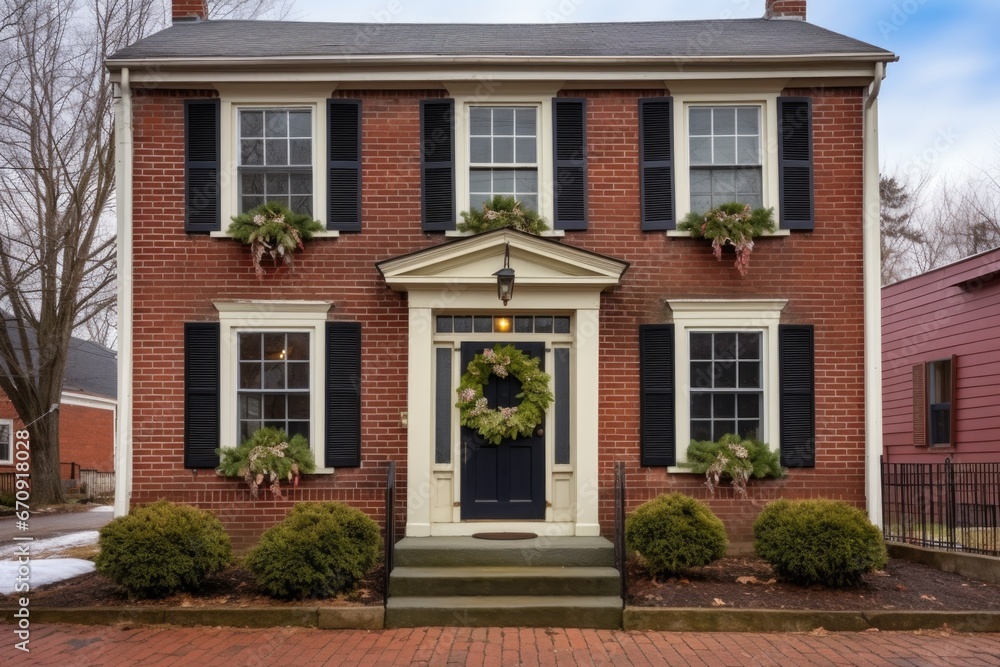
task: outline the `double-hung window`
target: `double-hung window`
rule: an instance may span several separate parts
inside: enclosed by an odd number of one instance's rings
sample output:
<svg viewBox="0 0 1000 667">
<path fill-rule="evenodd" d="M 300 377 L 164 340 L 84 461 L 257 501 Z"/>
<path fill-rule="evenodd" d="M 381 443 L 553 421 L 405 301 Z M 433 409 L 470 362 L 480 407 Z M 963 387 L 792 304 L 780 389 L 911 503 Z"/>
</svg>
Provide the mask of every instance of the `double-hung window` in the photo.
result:
<svg viewBox="0 0 1000 667">
<path fill-rule="evenodd" d="M 928 429 L 928 444 L 932 446 L 941 446 L 953 444 L 952 435 L 952 400 L 953 376 L 952 359 L 944 359 L 927 363 Z"/>
<path fill-rule="evenodd" d="M 238 143 L 239 157 L 238 174 L 240 211 L 246 211 L 269 201 L 278 201 L 297 213 L 313 214 L 313 133 L 312 110 L 308 108 L 240 108 L 238 114 Z"/>
<path fill-rule="evenodd" d="M 755 208 L 763 206 L 763 186 L 761 152 L 761 108 L 757 106 L 690 106 L 688 112 L 690 179 L 690 210 L 701 213 L 728 202 L 740 202 Z"/>
<path fill-rule="evenodd" d="M 13 464 L 13 421 L 8 419 L 0 419 L 0 464 Z"/>
<path fill-rule="evenodd" d="M 290 435 L 300 434 L 310 439 L 310 332 L 269 332 L 239 332 L 238 337 L 238 428 L 240 441 L 247 439 L 261 427 L 279 428 Z"/>
<path fill-rule="evenodd" d="M 469 209 L 479 209 L 494 196 L 503 195 L 511 197 L 520 202 L 525 209 L 538 210 L 538 108 L 534 106 L 470 106 L 469 111 Z"/>
<path fill-rule="evenodd" d="M 692 440 L 714 441 L 726 434 L 734 433 L 746 438 L 759 438 L 762 431 L 763 396 L 762 333 L 753 331 L 691 332 L 689 349 L 690 377 L 690 436 Z"/>
</svg>

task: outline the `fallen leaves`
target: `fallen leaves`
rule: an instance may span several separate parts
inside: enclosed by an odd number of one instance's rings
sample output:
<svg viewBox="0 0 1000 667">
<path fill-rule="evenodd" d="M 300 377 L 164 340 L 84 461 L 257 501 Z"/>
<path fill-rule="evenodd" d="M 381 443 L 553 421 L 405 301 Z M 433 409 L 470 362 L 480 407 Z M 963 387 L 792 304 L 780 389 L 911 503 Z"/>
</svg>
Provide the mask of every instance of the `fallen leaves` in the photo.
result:
<svg viewBox="0 0 1000 667">
<path fill-rule="evenodd" d="M 722 606 L 726 606 L 726 602 L 719 598 L 714 598 L 713 601 L 712 605 L 718 607 Z"/>
</svg>

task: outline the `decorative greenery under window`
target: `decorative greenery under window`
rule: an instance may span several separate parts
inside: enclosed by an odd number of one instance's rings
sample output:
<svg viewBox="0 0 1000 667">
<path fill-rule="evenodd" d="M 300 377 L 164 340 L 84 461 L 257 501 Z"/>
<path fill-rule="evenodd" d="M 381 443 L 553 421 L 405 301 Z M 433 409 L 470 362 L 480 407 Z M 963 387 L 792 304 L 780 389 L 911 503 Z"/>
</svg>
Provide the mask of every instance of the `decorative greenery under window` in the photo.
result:
<svg viewBox="0 0 1000 667">
<path fill-rule="evenodd" d="M 714 256 L 721 261 L 723 244 L 733 245 L 736 251 L 735 265 L 741 275 L 745 275 L 749 267 L 750 255 L 754 247 L 753 239 L 764 234 L 773 233 L 776 229 L 772 209 L 759 208 L 751 210 L 749 205 L 733 202 L 723 204 L 702 214 L 691 212 L 678 225 L 678 230 L 690 232 L 693 237 L 711 239 Z"/>
<path fill-rule="evenodd" d="M 295 213 L 279 202 L 273 201 L 261 205 L 237 216 L 233 216 L 226 233 L 231 237 L 249 246 L 256 275 L 259 279 L 263 278 L 265 271 L 261 264 L 262 258 L 266 255 L 270 256 L 276 265 L 284 264 L 291 267 L 293 253 L 304 248 L 303 242 L 312 238 L 315 233 L 324 230 L 323 225 L 306 214 Z"/>
<path fill-rule="evenodd" d="M 518 230 L 537 235 L 549 229 L 544 220 L 535 211 L 522 209 L 521 204 L 512 197 L 501 195 L 496 195 L 489 201 L 484 203 L 482 211 L 474 210 L 461 212 L 462 222 L 457 225 L 457 230 L 461 232 L 469 232 L 477 234 L 504 227 L 512 227 Z"/>
<path fill-rule="evenodd" d="M 734 434 L 726 434 L 717 441 L 692 441 L 687 450 L 686 461 L 677 465 L 706 475 L 705 485 L 713 492 L 723 479 L 729 479 L 738 496 L 747 499 L 746 487 L 751 478 L 764 479 L 774 479 L 783 478 L 788 472 L 781 466 L 779 454 L 769 448 L 767 444 L 756 440 L 746 439 Z"/>
<path fill-rule="evenodd" d="M 301 435 L 296 435 L 290 439 L 284 431 L 271 427 L 266 427 L 258 430 L 238 447 L 217 449 L 220 458 L 219 473 L 228 477 L 240 477 L 249 485 L 252 499 L 258 499 L 259 487 L 267 485 L 275 499 L 282 499 L 281 481 L 285 480 L 297 486 L 301 475 L 315 472 L 315 462 L 306 438 Z"/>
</svg>

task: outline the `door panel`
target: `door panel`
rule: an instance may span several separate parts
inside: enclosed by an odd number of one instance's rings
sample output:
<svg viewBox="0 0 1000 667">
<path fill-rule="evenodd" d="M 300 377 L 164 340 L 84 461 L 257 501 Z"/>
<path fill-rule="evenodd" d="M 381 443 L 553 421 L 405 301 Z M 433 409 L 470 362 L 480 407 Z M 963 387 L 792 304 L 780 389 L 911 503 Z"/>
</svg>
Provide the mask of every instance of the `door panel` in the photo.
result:
<svg viewBox="0 0 1000 667">
<path fill-rule="evenodd" d="M 462 462 L 461 520 L 520 520 L 545 519 L 545 436 L 536 434 L 528 437 L 502 441 L 499 445 L 491 445 L 472 429 L 462 426 L 461 430 Z M 512 376 L 503 379 L 492 375 L 483 392 L 491 408 L 516 406 L 519 402 L 516 396 L 521 391 L 520 382 Z M 495 342 L 466 342 L 461 345 L 461 367 L 463 371 L 476 354 L 495 346 Z M 518 343 L 503 340 L 503 344 L 512 344 L 528 356 L 540 359 L 540 368 L 544 369 L 544 342 Z M 537 428 L 543 428 L 544 420 Z"/>
</svg>

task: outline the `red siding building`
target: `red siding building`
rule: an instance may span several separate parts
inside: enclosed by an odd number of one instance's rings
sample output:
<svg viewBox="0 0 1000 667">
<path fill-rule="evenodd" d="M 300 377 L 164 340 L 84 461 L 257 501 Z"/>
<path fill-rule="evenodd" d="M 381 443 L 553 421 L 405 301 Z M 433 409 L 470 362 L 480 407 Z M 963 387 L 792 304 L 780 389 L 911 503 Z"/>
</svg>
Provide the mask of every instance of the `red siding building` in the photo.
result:
<svg viewBox="0 0 1000 667">
<path fill-rule="evenodd" d="M 877 197 L 877 94 L 891 53 L 806 23 L 804 2 L 769 2 L 769 18 L 741 21 L 481 26 L 308 24 L 214 21 L 176 1 L 174 26 L 114 55 L 107 63 L 121 92 L 119 210 L 123 294 L 120 308 L 124 378 L 119 463 L 132 471 L 119 479 L 118 510 L 164 498 L 212 509 L 243 548 L 302 500 L 343 500 L 382 520 L 386 462 L 397 462 L 402 496 L 400 515 L 407 536 L 467 535 L 489 529 L 591 537 L 613 531 L 613 464 L 626 463 L 630 508 L 663 492 L 680 491 L 710 501 L 737 542 L 747 542 L 759 504 L 736 499 L 727 486 L 712 497 L 700 478 L 677 467 L 691 438 L 737 430 L 769 442 L 790 469 L 788 479 L 753 484 L 753 499 L 830 497 L 877 509 L 879 444 L 878 245 Z M 556 399 L 534 436 L 487 447 L 459 423 L 455 391 L 470 354 L 494 342 L 510 342 L 541 359 Z M 245 486 L 215 474 L 216 447 L 229 446 L 264 422 L 307 434 L 321 469 L 282 500 L 251 500 Z M 256 278 L 247 249 L 224 234 L 230 218 L 267 197 L 309 212 L 327 227 L 285 270 Z M 735 198 L 774 209 L 780 230 L 757 241 L 749 274 L 741 277 L 730 254 L 717 262 L 708 243 L 675 230 L 685 213 Z M 553 229 L 539 237 L 504 229 L 470 237 L 454 231 L 461 214 L 496 193 L 513 195 L 542 214 Z M 302 384 L 267 415 L 257 407 L 243 363 L 291 364 L 268 356 L 268 343 L 300 348 Z M 494 275 L 506 259 L 517 274 L 513 300 L 501 304 Z"/>
<path fill-rule="evenodd" d="M 995 249 L 882 288 L 884 417 L 884 458 L 891 463 L 942 463 L 947 457 L 954 463 L 1000 462 L 1000 335 L 1000 249 Z"/>
</svg>

